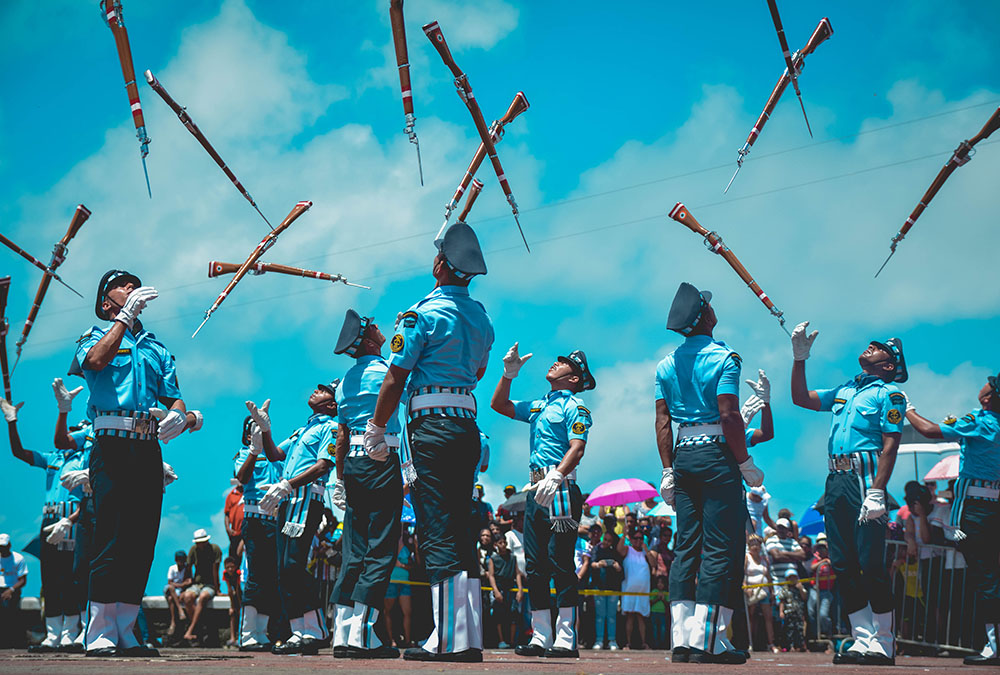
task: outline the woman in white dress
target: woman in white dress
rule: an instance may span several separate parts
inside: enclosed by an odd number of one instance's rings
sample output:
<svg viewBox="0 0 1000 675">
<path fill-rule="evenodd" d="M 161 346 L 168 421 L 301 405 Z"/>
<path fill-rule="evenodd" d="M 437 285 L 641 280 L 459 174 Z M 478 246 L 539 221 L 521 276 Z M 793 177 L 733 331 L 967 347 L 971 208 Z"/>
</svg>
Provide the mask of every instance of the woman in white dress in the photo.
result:
<svg viewBox="0 0 1000 675">
<path fill-rule="evenodd" d="M 618 553 L 623 557 L 624 578 L 622 591 L 626 593 L 637 593 L 642 595 L 624 595 L 622 599 L 622 611 L 625 617 L 626 637 L 626 646 L 630 645 L 634 625 L 638 625 L 642 650 L 650 648 L 646 641 L 646 619 L 650 614 L 651 567 L 655 562 L 655 553 L 648 550 L 641 532 L 633 531 L 622 537 L 617 544 Z"/>
</svg>

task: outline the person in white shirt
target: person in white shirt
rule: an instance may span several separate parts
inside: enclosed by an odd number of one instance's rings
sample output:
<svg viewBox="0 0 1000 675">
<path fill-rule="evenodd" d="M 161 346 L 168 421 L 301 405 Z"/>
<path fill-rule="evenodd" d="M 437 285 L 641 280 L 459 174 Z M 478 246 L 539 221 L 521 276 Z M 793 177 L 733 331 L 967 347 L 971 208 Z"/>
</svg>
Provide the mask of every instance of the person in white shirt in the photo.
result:
<svg viewBox="0 0 1000 675">
<path fill-rule="evenodd" d="M 170 622 L 167 634 L 168 638 L 175 637 L 178 622 L 185 620 L 186 616 L 180 597 L 183 591 L 192 584 L 191 571 L 187 563 L 187 554 L 182 550 L 177 550 L 175 554 L 175 563 L 168 568 L 167 577 L 167 585 L 163 588 L 170 616 Z"/>
<path fill-rule="evenodd" d="M 0 537 L 0 647 L 11 647 L 20 628 L 18 616 L 21 591 L 26 583 L 28 571 L 26 561 L 22 555 L 11 550 L 10 536 L 4 532 Z"/>
</svg>

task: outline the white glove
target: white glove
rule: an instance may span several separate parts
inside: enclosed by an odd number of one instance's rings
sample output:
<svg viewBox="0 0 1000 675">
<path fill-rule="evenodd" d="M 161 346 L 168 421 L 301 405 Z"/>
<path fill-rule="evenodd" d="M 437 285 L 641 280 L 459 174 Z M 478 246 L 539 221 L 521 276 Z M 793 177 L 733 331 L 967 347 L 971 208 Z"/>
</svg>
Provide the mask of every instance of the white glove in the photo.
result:
<svg viewBox="0 0 1000 675">
<path fill-rule="evenodd" d="M 885 497 L 885 493 L 884 489 L 870 488 L 866 492 L 866 496 L 861 506 L 858 522 L 863 525 L 866 521 L 875 520 L 886 514 Z"/>
<path fill-rule="evenodd" d="M 751 487 L 758 487 L 763 484 L 764 474 L 754 463 L 752 457 L 748 456 L 747 460 L 739 464 L 738 467 L 747 485 Z"/>
<path fill-rule="evenodd" d="M 666 504 L 672 506 L 674 505 L 674 472 L 673 468 L 664 468 L 661 475 L 660 490 L 660 494 Z"/>
<path fill-rule="evenodd" d="M 17 411 L 24 405 L 24 401 L 15 406 L 5 399 L 0 398 L 0 410 L 2 410 L 4 417 L 8 423 L 15 423 L 17 420 Z"/>
<path fill-rule="evenodd" d="M 371 419 L 367 421 L 364 437 L 364 447 L 369 457 L 374 461 L 383 462 L 387 460 L 390 450 L 384 439 L 386 428 L 376 424 Z"/>
<path fill-rule="evenodd" d="M 518 351 L 519 342 L 515 342 L 502 359 L 504 368 L 503 378 L 512 379 L 516 378 L 521 368 L 533 355 L 533 352 L 521 357 Z"/>
<path fill-rule="evenodd" d="M 158 429 L 158 440 L 162 441 L 166 443 L 180 435 L 187 426 L 187 419 L 185 414 L 176 409 L 166 410 L 158 408 L 150 408 L 149 411 L 152 416 L 159 420 Z"/>
<path fill-rule="evenodd" d="M 262 433 L 259 426 L 255 422 L 251 422 L 250 433 L 250 442 L 249 453 L 255 456 L 259 455 L 263 448 Z"/>
<path fill-rule="evenodd" d="M 163 487 L 165 488 L 170 484 L 178 479 L 178 477 L 171 465 L 163 461 Z"/>
<path fill-rule="evenodd" d="M 793 331 L 791 337 L 793 356 L 794 361 L 804 361 L 809 358 L 812 345 L 818 335 L 818 330 L 814 330 L 811 334 L 807 335 L 806 331 L 809 325 L 808 320 L 797 325 Z"/>
<path fill-rule="evenodd" d="M 131 330 L 135 320 L 147 304 L 158 297 L 158 293 L 155 288 L 148 286 L 144 286 L 135 289 L 129 294 L 124 304 L 116 316 L 114 320 L 123 323 Z"/>
<path fill-rule="evenodd" d="M 262 432 L 271 432 L 271 426 L 269 412 L 270 399 L 267 399 L 259 408 L 251 401 L 246 401 L 246 406 L 251 416 Z"/>
<path fill-rule="evenodd" d="M 260 500 L 258 504 L 261 511 L 267 515 L 275 515 L 278 507 L 281 502 L 292 493 L 293 489 L 287 479 L 283 479 L 276 483 L 271 485 L 264 496 Z"/>
<path fill-rule="evenodd" d="M 758 369 L 758 380 L 755 382 L 751 380 L 746 380 L 746 384 L 750 386 L 756 396 L 760 398 L 765 403 L 770 403 L 770 382 L 765 373 L 762 369 Z"/>
<path fill-rule="evenodd" d="M 765 401 L 756 395 L 751 395 L 744 403 L 740 412 L 744 422 L 745 427 L 748 427 L 752 419 L 765 405 Z"/>
<path fill-rule="evenodd" d="M 88 495 L 92 494 L 89 477 L 89 469 L 82 469 L 80 470 L 73 470 L 65 471 L 62 475 L 60 481 L 64 488 L 71 491 L 78 487 L 82 487 L 83 492 Z"/>
<path fill-rule="evenodd" d="M 396 317 L 394 324 L 394 331 L 398 330 L 399 325 L 402 321 L 403 313 L 402 311 L 398 311 Z"/>
<path fill-rule="evenodd" d="M 203 414 L 198 410 L 188 410 L 187 412 L 193 415 L 195 419 L 195 424 L 188 429 L 189 433 L 192 433 L 201 429 L 203 425 L 204 419 Z"/>
<path fill-rule="evenodd" d="M 955 541 L 962 541 L 966 539 L 967 535 L 961 529 L 955 528 L 952 532 Z"/>
<path fill-rule="evenodd" d="M 534 497 L 536 504 L 541 507 L 546 508 L 551 504 L 554 499 L 555 495 L 564 479 L 564 475 L 556 469 L 551 469 L 542 480 L 537 483 L 536 491 Z"/>
<path fill-rule="evenodd" d="M 69 518 L 64 517 L 55 523 L 46 527 L 42 531 L 43 535 L 46 535 L 46 543 L 53 545 L 57 545 L 63 542 L 70 533 L 73 523 Z"/>
<path fill-rule="evenodd" d="M 84 388 L 82 385 L 71 391 L 68 390 L 64 384 L 62 378 L 54 378 L 52 385 L 57 402 L 59 413 L 69 413 L 72 409 L 72 402 L 75 397 L 82 392 Z"/>
<path fill-rule="evenodd" d="M 333 504 L 342 510 L 346 510 L 347 506 L 347 497 L 345 485 L 342 479 L 337 479 L 335 483 L 331 498 Z"/>
<path fill-rule="evenodd" d="M 916 411 L 916 409 L 906 394 L 902 392 L 905 398 L 905 412 L 908 413 L 911 411 Z"/>
</svg>

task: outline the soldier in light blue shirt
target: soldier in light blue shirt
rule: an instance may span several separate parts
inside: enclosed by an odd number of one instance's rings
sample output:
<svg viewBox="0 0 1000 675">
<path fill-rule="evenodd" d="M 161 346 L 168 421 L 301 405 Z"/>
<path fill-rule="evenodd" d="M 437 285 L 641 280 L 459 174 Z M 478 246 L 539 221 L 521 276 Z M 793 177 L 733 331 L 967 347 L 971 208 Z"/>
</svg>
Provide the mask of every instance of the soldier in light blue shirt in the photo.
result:
<svg viewBox="0 0 1000 675">
<path fill-rule="evenodd" d="M 480 454 L 479 430 L 476 424 L 476 404 L 472 391 L 485 371 L 494 336 L 493 325 L 484 307 L 468 295 L 470 279 L 487 271 L 477 237 L 470 226 L 459 221 L 448 228 L 443 238 L 435 243 L 439 250 L 432 267 L 437 286 L 429 295 L 400 316 L 400 323 L 390 343 L 389 369 L 381 388 L 373 417 L 367 425 L 364 442 L 369 454 L 385 452 L 385 430 L 406 391 L 407 427 L 404 440 L 404 481 L 410 485 L 418 533 L 432 591 L 435 628 L 422 647 L 408 649 L 403 657 L 412 660 L 482 662 L 481 593 L 469 499 Z"/>
<path fill-rule="evenodd" d="M 269 651 L 271 647 L 267 632 L 269 618 L 278 612 L 277 521 L 275 516 L 262 511 L 259 504 L 270 486 L 280 481 L 283 470 L 283 461 L 270 462 L 264 453 L 262 434 L 251 417 L 247 416 L 244 421 L 241 438 L 242 445 L 234 460 L 235 478 L 243 485 L 244 517 L 242 535 L 246 557 L 247 572 L 244 582 L 240 621 L 240 651 L 249 652 Z"/>
<path fill-rule="evenodd" d="M 985 624 L 986 644 L 980 654 L 966 657 L 965 664 L 1000 667 L 1000 569 L 997 562 L 1000 555 L 1000 488 L 1000 375 L 988 377 L 987 383 L 978 392 L 979 408 L 958 419 L 950 417 L 940 424 L 936 424 L 918 414 L 912 404 L 908 406 L 906 417 L 915 430 L 929 438 L 960 442 L 961 449 L 958 479 L 955 484 L 950 523 L 954 529 L 958 547 L 964 556 L 976 588 L 978 615 Z"/>
<path fill-rule="evenodd" d="M 791 386 L 792 402 L 806 409 L 833 412 L 828 448 L 829 473 L 826 481 L 824 518 L 832 565 L 855 641 L 848 651 L 835 655 L 833 662 L 876 666 L 895 664 L 895 646 L 891 586 L 885 564 L 884 547 L 887 524 L 885 489 L 892 473 L 901 436 L 906 397 L 894 383 L 906 382 L 907 373 L 901 340 L 893 337 L 885 342 L 872 341 L 858 358 L 862 372 L 844 384 L 831 389 L 809 390 L 806 381 L 805 364 L 818 331 L 807 335 L 808 321 L 797 325 L 791 337 L 794 358 Z"/>
<path fill-rule="evenodd" d="M 277 555 L 279 591 L 284 610 L 289 619 L 292 636 L 282 644 L 273 646 L 271 652 L 277 654 L 316 654 L 328 635 L 318 580 L 306 569 L 313 540 L 323 515 L 323 500 L 328 476 L 336 461 L 337 415 L 336 392 L 339 380 L 328 384 L 319 384 L 306 401 L 312 412 L 305 425 L 279 444 L 274 444 L 268 410 L 270 398 L 259 408 L 250 401 L 246 403 L 250 414 L 260 431 L 262 446 L 268 460 L 285 462 L 279 480 L 271 485 L 258 502 L 258 509 L 265 515 L 276 515 L 279 529 L 277 536 Z"/>
<path fill-rule="evenodd" d="M 742 664 L 747 656 L 735 650 L 725 637 L 735 607 L 742 607 L 743 553 L 745 549 L 745 523 L 747 518 L 742 481 L 754 488 L 763 482 L 763 474 L 746 451 L 746 428 L 739 411 L 740 356 L 712 335 L 718 319 L 711 304 L 711 293 L 682 282 L 671 305 L 666 326 L 687 339 L 657 366 L 655 379 L 656 439 L 663 468 L 660 491 L 665 502 L 674 506 L 677 514 L 676 557 L 670 571 L 673 661 Z M 671 424 L 678 423 L 676 443 Z"/>
<path fill-rule="evenodd" d="M 515 648 L 517 655 L 577 658 L 576 611 L 578 600 L 575 549 L 583 499 L 577 482 L 577 468 L 583 456 L 592 420 L 590 411 L 577 394 L 594 389 L 596 384 L 583 351 L 577 350 L 558 358 L 545 375 L 551 389 L 544 397 L 530 401 L 511 401 L 510 396 L 511 383 L 531 354 L 520 356 L 516 342 L 503 358 L 504 372 L 492 397 L 491 406 L 498 413 L 529 424 L 529 480 L 536 488 L 527 495 L 524 529 L 524 544 L 533 636 L 529 644 Z M 557 615 L 554 627 L 550 615 L 550 584 L 554 584 Z"/>
<path fill-rule="evenodd" d="M 337 478 L 333 496 L 334 504 L 344 510 L 342 550 L 343 561 L 332 595 L 337 604 L 333 646 L 335 656 L 357 659 L 399 658 L 399 650 L 382 643 L 374 630 L 379 621 L 391 575 L 396 563 L 402 508 L 402 476 L 398 451 L 400 426 L 396 415 L 391 416 L 385 430 L 385 447 L 369 454 L 364 445 L 364 435 L 368 422 L 374 415 L 379 392 L 390 366 L 381 353 L 386 339 L 372 317 L 363 317 L 353 309 L 348 309 L 334 351 L 352 357 L 355 362 L 343 376 L 337 392 L 338 413 Z"/>
<path fill-rule="evenodd" d="M 162 497 L 166 476 L 158 441 L 168 442 L 187 430 L 195 431 L 202 425 L 201 413 L 187 410 L 178 387 L 173 355 L 138 320 L 139 313 L 159 295 L 153 287 L 143 286 L 137 276 L 122 270 L 110 270 L 99 281 L 94 312 L 107 325 L 94 326 L 78 339 L 73 372 L 82 373 L 89 389 L 88 418 L 92 419 L 96 442 L 90 456 L 89 479 L 93 492 L 97 526 L 93 543 L 95 556 L 91 563 L 86 645 L 88 653 L 97 656 L 156 656 L 156 650 L 139 644 L 132 633 L 152 562 L 161 514 Z"/>
</svg>

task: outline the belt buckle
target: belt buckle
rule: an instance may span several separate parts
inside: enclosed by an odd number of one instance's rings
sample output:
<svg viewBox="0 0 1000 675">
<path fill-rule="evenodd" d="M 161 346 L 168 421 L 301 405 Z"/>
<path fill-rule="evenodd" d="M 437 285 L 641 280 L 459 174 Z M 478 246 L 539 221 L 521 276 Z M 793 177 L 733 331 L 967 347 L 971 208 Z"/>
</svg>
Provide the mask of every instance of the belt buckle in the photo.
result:
<svg viewBox="0 0 1000 675">
<path fill-rule="evenodd" d="M 153 435 L 157 428 L 151 423 L 155 422 L 154 418 L 133 418 L 133 431 L 138 434 Z"/>
</svg>

